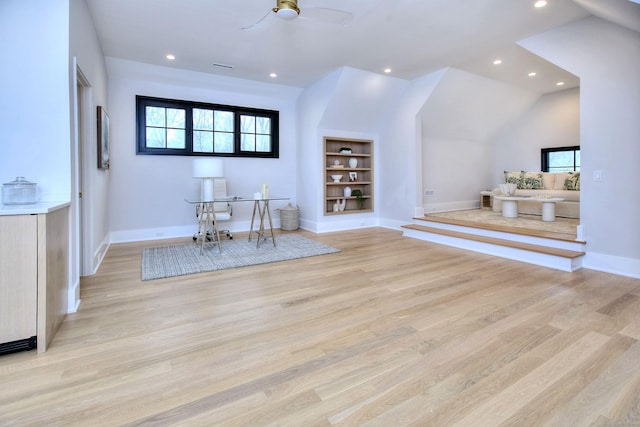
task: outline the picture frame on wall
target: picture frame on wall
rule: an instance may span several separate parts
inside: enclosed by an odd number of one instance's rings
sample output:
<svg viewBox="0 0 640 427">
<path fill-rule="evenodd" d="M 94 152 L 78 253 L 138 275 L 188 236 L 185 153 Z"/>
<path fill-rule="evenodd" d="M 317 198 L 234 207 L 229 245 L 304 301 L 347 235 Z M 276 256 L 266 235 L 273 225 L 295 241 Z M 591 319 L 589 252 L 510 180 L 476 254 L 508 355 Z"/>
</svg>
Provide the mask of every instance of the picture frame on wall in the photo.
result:
<svg viewBox="0 0 640 427">
<path fill-rule="evenodd" d="M 106 111 L 102 106 L 97 106 L 97 163 L 98 169 L 109 170 L 109 117 Z"/>
</svg>

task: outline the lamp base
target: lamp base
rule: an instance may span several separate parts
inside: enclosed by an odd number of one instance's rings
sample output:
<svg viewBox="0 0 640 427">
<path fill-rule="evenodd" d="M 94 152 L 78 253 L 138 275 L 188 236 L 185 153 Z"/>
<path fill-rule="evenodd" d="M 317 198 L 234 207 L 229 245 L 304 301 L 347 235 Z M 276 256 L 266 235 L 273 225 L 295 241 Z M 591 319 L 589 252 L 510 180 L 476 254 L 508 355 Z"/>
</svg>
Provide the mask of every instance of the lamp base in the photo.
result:
<svg viewBox="0 0 640 427">
<path fill-rule="evenodd" d="M 214 178 L 202 178 L 201 187 L 201 201 L 205 202 L 209 202 L 214 200 Z"/>
</svg>

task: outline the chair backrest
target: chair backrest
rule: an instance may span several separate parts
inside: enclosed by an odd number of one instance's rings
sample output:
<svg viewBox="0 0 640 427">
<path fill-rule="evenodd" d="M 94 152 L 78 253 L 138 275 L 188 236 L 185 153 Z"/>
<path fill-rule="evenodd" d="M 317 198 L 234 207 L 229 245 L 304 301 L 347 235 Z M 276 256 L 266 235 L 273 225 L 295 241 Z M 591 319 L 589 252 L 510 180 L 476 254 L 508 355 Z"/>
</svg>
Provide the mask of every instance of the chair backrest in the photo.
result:
<svg viewBox="0 0 640 427">
<path fill-rule="evenodd" d="M 226 182 L 226 178 L 214 178 L 214 198 L 216 199 L 227 198 Z M 228 202 L 217 202 L 213 204 L 213 208 L 215 212 L 226 212 L 228 208 Z"/>
</svg>

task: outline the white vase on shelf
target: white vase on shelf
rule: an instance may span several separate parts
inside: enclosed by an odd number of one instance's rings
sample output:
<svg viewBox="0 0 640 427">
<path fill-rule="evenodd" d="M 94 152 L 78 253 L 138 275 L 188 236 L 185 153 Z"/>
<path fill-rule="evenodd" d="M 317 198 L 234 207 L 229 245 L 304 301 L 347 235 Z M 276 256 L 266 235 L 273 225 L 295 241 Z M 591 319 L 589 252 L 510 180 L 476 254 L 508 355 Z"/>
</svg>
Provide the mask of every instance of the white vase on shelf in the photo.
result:
<svg viewBox="0 0 640 427">
<path fill-rule="evenodd" d="M 350 197 L 351 195 L 352 190 L 351 189 L 349 186 L 345 186 L 343 191 L 344 195 L 344 197 Z"/>
<path fill-rule="evenodd" d="M 356 158 L 352 157 L 349 160 L 349 167 L 352 168 L 356 168 L 358 162 Z"/>
</svg>

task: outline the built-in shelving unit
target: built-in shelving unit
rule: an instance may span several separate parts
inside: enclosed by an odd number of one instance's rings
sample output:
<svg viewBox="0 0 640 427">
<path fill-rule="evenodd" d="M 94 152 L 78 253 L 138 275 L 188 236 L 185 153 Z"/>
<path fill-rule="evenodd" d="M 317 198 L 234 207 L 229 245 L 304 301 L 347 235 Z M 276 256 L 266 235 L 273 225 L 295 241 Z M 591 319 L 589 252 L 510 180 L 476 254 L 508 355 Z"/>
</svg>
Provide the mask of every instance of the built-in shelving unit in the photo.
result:
<svg viewBox="0 0 640 427">
<path fill-rule="evenodd" d="M 373 180 L 373 140 L 365 140 L 329 137 L 324 137 L 324 153 L 323 157 L 324 165 L 324 215 L 336 215 L 354 213 L 373 212 L 373 198 L 374 191 Z M 339 175 L 343 177 L 338 181 L 334 181 L 331 175 Z M 345 195 L 345 190 L 348 186 L 351 191 L 351 196 Z M 356 196 L 357 190 L 363 193 L 361 197 Z M 348 148 L 350 152 L 343 149 Z"/>
</svg>

